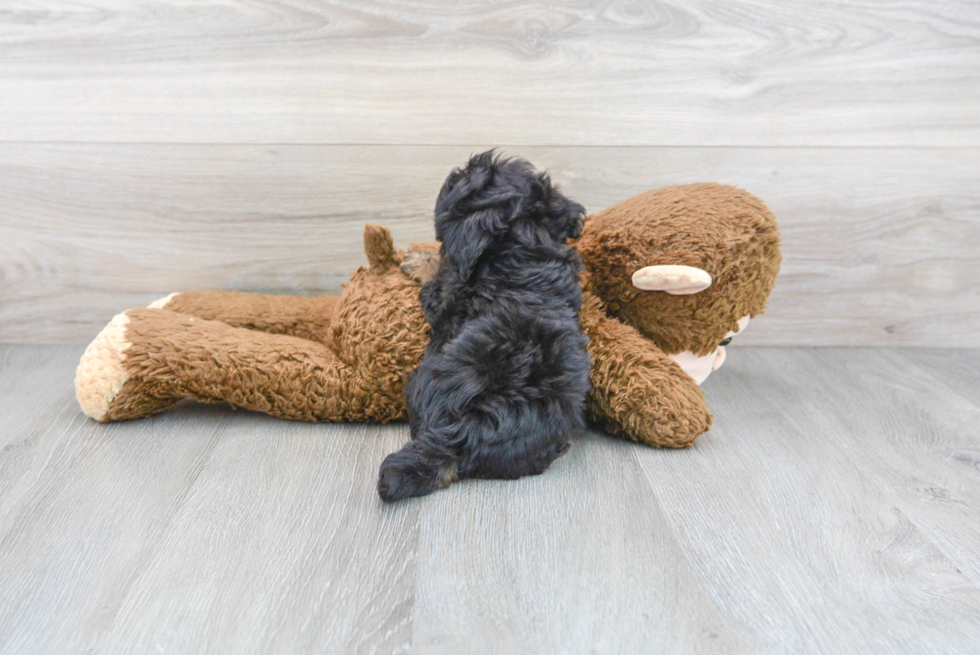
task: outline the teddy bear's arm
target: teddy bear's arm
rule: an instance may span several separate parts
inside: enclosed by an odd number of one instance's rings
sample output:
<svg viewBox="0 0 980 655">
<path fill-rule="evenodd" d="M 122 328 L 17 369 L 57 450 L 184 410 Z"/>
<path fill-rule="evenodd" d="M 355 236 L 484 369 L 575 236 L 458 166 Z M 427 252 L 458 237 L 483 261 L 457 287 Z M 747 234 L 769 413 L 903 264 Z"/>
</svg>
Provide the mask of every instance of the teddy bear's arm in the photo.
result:
<svg viewBox="0 0 980 655">
<path fill-rule="evenodd" d="M 175 293 L 155 303 L 151 307 L 172 311 L 208 320 L 217 320 L 229 325 L 274 334 L 288 335 L 321 342 L 328 336 L 334 310 L 339 298 L 335 296 L 289 296 L 271 295 L 233 291 L 210 290 Z"/>
<path fill-rule="evenodd" d="M 589 349 L 592 360 L 589 408 L 593 419 L 611 433 L 654 446 L 680 448 L 689 447 L 698 436 L 710 428 L 711 420 L 702 391 L 695 381 L 653 344 L 633 328 L 605 315 L 599 299 L 585 291 L 581 316 L 583 328 L 590 338 Z"/>
</svg>

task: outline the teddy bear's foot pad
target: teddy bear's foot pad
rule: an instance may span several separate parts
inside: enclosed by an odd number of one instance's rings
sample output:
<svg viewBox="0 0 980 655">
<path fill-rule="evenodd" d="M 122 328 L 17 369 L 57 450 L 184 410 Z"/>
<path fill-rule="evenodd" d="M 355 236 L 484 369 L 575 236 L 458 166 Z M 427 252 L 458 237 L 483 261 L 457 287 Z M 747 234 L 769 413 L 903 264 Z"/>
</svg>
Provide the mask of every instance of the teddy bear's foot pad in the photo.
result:
<svg viewBox="0 0 980 655">
<path fill-rule="evenodd" d="M 131 345 L 126 338 L 126 326 L 129 322 L 129 317 L 124 314 L 119 314 L 113 318 L 89 345 L 82 356 L 77 369 L 75 380 L 76 397 L 83 412 L 90 417 L 98 421 L 106 420 L 111 405 L 129 378 L 129 374 L 123 364 L 125 352 Z"/>
<path fill-rule="evenodd" d="M 83 412 L 96 421 L 105 422 L 147 416 L 167 408 L 176 401 L 144 397 L 139 391 L 139 385 L 126 366 L 126 352 L 132 345 L 127 336 L 127 327 L 132 319 L 124 312 L 114 317 L 89 345 L 82 356 L 76 371 L 75 383 L 76 397 Z"/>
</svg>

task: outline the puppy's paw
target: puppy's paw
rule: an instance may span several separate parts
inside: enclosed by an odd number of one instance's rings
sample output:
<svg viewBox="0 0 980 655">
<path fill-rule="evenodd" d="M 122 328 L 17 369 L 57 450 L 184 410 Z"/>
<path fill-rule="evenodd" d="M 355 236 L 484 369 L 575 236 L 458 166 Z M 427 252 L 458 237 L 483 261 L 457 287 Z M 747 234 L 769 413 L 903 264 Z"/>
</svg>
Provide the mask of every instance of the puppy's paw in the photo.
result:
<svg viewBox="0 0 980 655">
<path fill-rule="evenodd" d="M 400 451 L 387 456 L 380 468 L 378 484 L 378 492 L 383 501 L 390 502 L 407 498 L 427 495 L 438 489 L 444 488 L 456 480 L 456 464 L 441 464 L 427 459 L 413 441 Z"/>
<path fill-rule="evenodd" d="M 412 497 L 428 495 L 437 488 L 437 472 L 435 468 L 427 466 L 424 462 L 408 461 L 398 457 L 399 453 L 392 453 L 382 464 L 379 475 L 378 486 L 378 492 L 382 500 L 386 502 L 391 502 Z"/>
<path fill-rule="evenodd" d="M 427 250 L 409 250 L 405 255 L 401 267 L 402 271 L 407 275 L 421 284 L 425 284 L 434 278 L 439 266 L 439 257 L 438 253 Z"/>
</svg>

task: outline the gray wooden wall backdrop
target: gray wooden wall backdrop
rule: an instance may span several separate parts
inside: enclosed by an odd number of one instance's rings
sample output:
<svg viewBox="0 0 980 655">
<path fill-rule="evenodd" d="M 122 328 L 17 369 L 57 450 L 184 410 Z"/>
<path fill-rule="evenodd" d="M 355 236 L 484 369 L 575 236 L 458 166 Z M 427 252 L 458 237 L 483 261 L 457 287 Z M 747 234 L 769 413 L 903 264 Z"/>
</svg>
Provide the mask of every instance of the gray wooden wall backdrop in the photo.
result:
<svg viewBox="0 0 980 655">
<path fill-rule="evenodd" d="M 980 322 L 980 2 L 943 0 L 778 2 L 774 0 L 505 2 L 365 1 L 149 0 L 26 1 L 0 8 L 0 342 L 88 341 L 115 312 L 180 289 L 227 288 L 295 293 L 333 292 L 363 260 L 360 237 L 365 220 L 388 225 L 400 246 L 431 237 L 430 209 L 443 176 L 472 151 L 498 144 L 545 167 L 591 211 L 660 185 L 710 179 L 736 184 L 766 199 L 782 222 L 786 262 L 768 314 L 740 342 L 771 345 L 977 345 Z"/>
</svg>

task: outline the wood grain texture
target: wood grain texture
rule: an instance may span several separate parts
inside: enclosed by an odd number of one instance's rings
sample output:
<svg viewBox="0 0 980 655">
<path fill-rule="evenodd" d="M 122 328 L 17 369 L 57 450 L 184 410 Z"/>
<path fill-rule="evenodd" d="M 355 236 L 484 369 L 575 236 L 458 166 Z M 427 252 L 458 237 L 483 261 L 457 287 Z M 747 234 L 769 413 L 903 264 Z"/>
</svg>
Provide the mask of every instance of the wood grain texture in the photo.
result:
<svg viewBox="0 0 980 655">
<path fill-rule="evenodd" d="M 431 212 L 438 189 L 448 171 L 484 145 L 440 147 L 107 145 L 0 144 L 0 342 L 88 341 L 116 313 L 178 290 L 217 288 L 284 293 L 335 293 L 364 260 L 361 236 L 365 221 L 390 226 L 398 246 L 432 238 Z M 582 148 L 511 148 L 550 170 L 564 189 L 593 212 L 645 190 L 668 184 L 715 180 L 740 186 L 763 198 L 779 218 L 784 240 L 784 265 L 766 315 L 737 340 L 740 345 L 818 345 L 975 346 L 980 304 L 980 149 Z"/>
<path fill-rule="evenodd" d="M 83 652 L 112 622 L 119 604 L 138 573 L 152 555 L 215 444 L 216 435 L 224 428 L 216 416 L 201 416 L 192 431 L 177 429 L 182 419 L 176 414 L 108 432 L 79 415 L 71 386 L 74 363 L 81 351 L 76 347 L 49 349 L 4 350 L 3 386 L 18 386 L 22 395 L 20 404 L 5 413 L 0 489 L 4 490 L 0 509 L 0 649 L 0 653 Z M 45 364 L 39 368 L 31 365 L 40 358 Z"/>
<path fill-rule="evenodd" d="M 917 368 L 924 374 L 942 381 L 943 387 L 968 400 L 976 402 L 980 399 L 980 352 L 977 348 L 961 349 L 953 352 L 938 348 L 916 348 L 904 350 L 901 354 L 902 358 Z"/>
<path fill-rule="evenodd" d="M 448 653 L 472 652 L 505 654 L 520 652 L 618 653 L 683 652 L 758 652 L 759 641 L 734 622 L 678 546 L 671 527 L 672 508 L 663 507 L 635 463 L 636 445 L 589 433 L 544 475 L 511 483 L 500 481 L 466 483 L 421 504 L 421 532 L 413 645 L 419 652 Z"/>
<path fill-rule="evenodd" d="M 953 511 L 908 501 L 953 473 L 957 463 L 944 459 L 943 444 L 936 442 L 929 414 L 939 397 L 927 393 L 934 381 L 921 377 L 908 380 L 917 395 L 899 400 L 887 393 L 897 372 L 889 360 L 894 352 L 882 349 L 754 349 L 732 353 L 724 368 L 704 384 L 709 406 L 715 415 L 713 429 L 696 443 L 697 455 L 666 462 L 655 453 L 637 452 L 638 459 L 662 505 L 680 509 L 669 515 L 681 547 L 713 593 L 763 645 L 765 651 L 800 652 L 953 652 L 969 650 L 980 638 L 976 578 L 964 565 L 963 549 L 972 549 L 980 522 L 980 504 L 973 494 Z M 947 591 L 934 594 L 937 585 Z"/>
<path fill-rule="evenodd" d="M 386 454 L 402 445 L 404 426 L 303 425 L 227 411 L 221 413 L 231 438 L 222 439 L 190 491 L 172 530 L 159 542 L 159 555 L 147 564 L 120 605 L 114 624 L 100 637 L 98 651 L 124 654 L 147 651 L 254 653 L 405 653 L 411 644 L 418 528 L 418 505 L 383 506 L 375 490 L 378 466 Z"/>
<path fill-rule="evenodd" d="M 318 652 L 405 652 L 410 640 L 417 508 L 410 505 L 382 508 L 373 486 L 379 460 L 403 440 L 403 427 L 367 428 L 290 423 L 221 407 L 190 405 L 149 420 L 101 426 L 79 414 L 71 389 L 71 372 L 80 353 L 78 347 L 3 349 L 0 385 L 21 388 L 21 404 L 9 412 L 13 429 L 3 428 L 6 442 L 0 460 L 0 653 L 114 652 Z"/>
<path fill-rule="evenodd" d="M 979 350 L 753 349 L 738 351 L 705 385 L 716 426 L 687 451 L 658 451 L 595 434 L 587 434 L 543 476 L 513 482 L 467 481 L 423 499 L 383 507 L 373 487 L 380 459 L 408 437 L 405 425 L 309 425 L 194 403 L 151 419 L 100 426 L 81 416 L 71 396 L 70 377 L 79 353 L 78 346 L 0 346 L 0 581 L 0 654 L 61 652 L 354 653 L 507 653 L 519 650 L 566 653 L 733 652 L 970 652 L 980 639 L 980 490 L 975 454 L 980 451 L 980 399 L 963 391 L 980 388 L 980 374 L 959 362 L 977 362 Z"/>
<path fill-rule="evenodd" d="M 911 145 L 980 146 L 980 7 L 973 1 L 872 3 L 843 0 L 787 4 L 764 0 L 689 2 L 598 1 L 507 3 L 478 0 L 450 4 L 413 1 L 254 2 L 246 0 L 208 0 L 192 3 L 46 0 L 13 6 L 0 16 L 0 141 L 263 143 L 451 144 L 486 142 L 520 145 Z"/>
<path fill-rule="evenodd" d="M 875 463 L 865 472 L 871 483 L 887 492 L 882 493 L 972 581 L 980 585 L 980 556 L 975 545 L 980 542 L 980 524 L 976 508 L 980 506 L 980 430 L 980 396 L 958 394 L 958 386 L 945 383 L 946 374 L 936 375 L 912 364 L 899 352 L 870 349 L 856 349 L 836 357 L 819 350 L 803 350 L 790 360 L 790 365 L 779 367 L 771 352 L 749 360 L 749 366 L 758 373 L 773 371 L 773 379 L 782 384 L 770 397 L 787 408 L 794 399 L 791 421 L 800 426 L 823 425 L 825 437 L 847 452 L 862 452 L 862 458 Z M 801 386 L 826 388 L 843 383 L 861 393 L 835 395 L 832 407 L 812 397 L 799 400 Z M 962 351 L 945 351 L 946 364 L 938 370 L 955 370 Z M 980 376 L 974 368 L 972 386 L 976 388 Z M 793 368 L 810 372 L 803 379 Z M 975 350 L 966 356 L 975 361 L 978 354 Z M 872 411 L 868 408 L 887 408 L 887 412 Z"/>
</svg>

